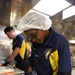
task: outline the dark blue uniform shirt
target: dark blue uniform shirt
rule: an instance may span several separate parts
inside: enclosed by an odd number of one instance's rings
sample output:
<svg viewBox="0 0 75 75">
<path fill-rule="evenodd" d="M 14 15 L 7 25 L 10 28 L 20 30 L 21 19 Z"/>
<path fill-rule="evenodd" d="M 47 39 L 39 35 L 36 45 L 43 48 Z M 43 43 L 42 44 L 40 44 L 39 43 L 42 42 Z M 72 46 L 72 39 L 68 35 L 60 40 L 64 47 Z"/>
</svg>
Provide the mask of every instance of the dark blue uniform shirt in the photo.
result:
<svg viewBox="0 0 75 75">
<path fill-rule="evenodd" d="M 57 33 L 51 28 L 50 29 L 50 34 L 49 35 L 45 40 L 43 44 L 33 43 L 32 51 L 32 55 L 33 61 L 31 64 L 34 64 L 35 68 L 36 71 L 38 75 L 56 75 L 54 74 L 55 70 L 57 73 L 58 71 L 61 72 L 66 72 L 71 71 L 71 66 L 70 53 L 68 41 L 65 39 L 65 37 Z M 47 54 L 48 52 L 49 52 L 48 57 Z M 56 67 L 54 70 L 55 65 Z M 55 64 L 53 64 L 54 61 Z M 47 58 L 46 57 L 47 55 Z"/>
<path fill-rule="evenodd" d="M 13 49 L 14 51 L 16 47 L 20 48 L 21 50 L 15 58 L 14 58 L 16 62 L 20 63 L 22 61 L 28 59 L 26 46 L 25 39 L 24 37 L 18 34 L 17 36 L 13 41 Z M 25 55 L 20 55 L 20 52 L 25 52 L 24 53 L 24 54 Z M 22 60 L 22 56 L 24 57 Z M 24 49 L 21 49 L 22 48 Z M 22 54 L 23 53 L 21 53 L 21 54 Z"/>
</svg>

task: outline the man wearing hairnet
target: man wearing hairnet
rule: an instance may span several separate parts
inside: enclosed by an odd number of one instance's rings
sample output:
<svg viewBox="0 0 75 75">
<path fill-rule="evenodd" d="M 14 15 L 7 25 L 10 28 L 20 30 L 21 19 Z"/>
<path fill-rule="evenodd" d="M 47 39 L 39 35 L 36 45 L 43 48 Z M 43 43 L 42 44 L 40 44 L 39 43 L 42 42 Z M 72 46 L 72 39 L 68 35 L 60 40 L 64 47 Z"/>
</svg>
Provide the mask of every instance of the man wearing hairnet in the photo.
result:
<svg viewBox="0 0 75 75">
<path fill-rule="evenodd" d="M 34 67 L 37 74 L 38 75 L 71 75 L 71 66 L 70 53 L 68 41 L 65 38 L 65 37 L 58 33 L 54 31 L 52 27 L 51 28 L 52 23 L 50 19 L 47 17 L 41 14 L 34 12 L 30 12 L 28 13 L 22 17 L 22 18 L 17 26 L 17 29 L 20 30 L 24 31 L 27 36 L 28 40 L 30 40 L 32 43 L 32 54 L 30 60 L 30 66 Z"/>
</svg>

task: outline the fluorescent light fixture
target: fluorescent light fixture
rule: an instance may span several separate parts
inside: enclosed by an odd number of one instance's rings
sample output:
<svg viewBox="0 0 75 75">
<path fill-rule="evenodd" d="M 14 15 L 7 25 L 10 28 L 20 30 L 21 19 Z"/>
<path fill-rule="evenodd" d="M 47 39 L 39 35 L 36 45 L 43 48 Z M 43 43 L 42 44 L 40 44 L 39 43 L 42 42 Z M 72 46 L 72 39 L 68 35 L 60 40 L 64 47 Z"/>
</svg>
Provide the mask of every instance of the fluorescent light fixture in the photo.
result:
<svg viewBox="0 0 75 75">
<path fill-rule="evenodd" d="M 70 3 L 64 0 L 41 0 L 38 4 L 33 7 L 33 9 L 39 11 L 48 15 L 52 16 L 66 8 L 71 5 Z"/>
<path fill-rule="evenodd" d="M 71 40 L 68 42 L 73 43 L 75 44 L 75 40 Z"/>
<path fill-rule="evenodd" d="M 73 6 L 72 6 L 63 11 L 63 18 L 61 19 L 65 19 L 74 15 L 75 15 L 75 5 Z"/>
</svg>

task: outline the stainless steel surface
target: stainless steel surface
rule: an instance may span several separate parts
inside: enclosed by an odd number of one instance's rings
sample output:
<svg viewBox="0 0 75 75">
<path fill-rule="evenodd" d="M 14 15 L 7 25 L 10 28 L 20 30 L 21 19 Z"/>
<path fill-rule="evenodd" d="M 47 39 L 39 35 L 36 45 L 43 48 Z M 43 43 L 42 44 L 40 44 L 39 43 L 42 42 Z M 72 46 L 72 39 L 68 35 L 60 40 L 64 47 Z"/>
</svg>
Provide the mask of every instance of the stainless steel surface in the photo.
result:
<svg viewBox="0 0 75 75">
<path fill-rule="evenodd" d="M 7 46 L 0 44 L 0 60 L 3 60 L 7 58 L 10 54 L 10 50 L 9 47 L 8 49 L 9 45 L 5 45 Z"/>
<path fill-rule="evenodd" d="M 72 75 L 75 75 L 75 68 L 72 68 Z"/>
<path fill-rule="evenodd" d="M 7 66 L 0 67 L 0 71 L 1 69 L 2 71 L 0 74 L 1 75 L 21 75 L 25 72 L 15 67 L 9 65 Z M 10 74 L 8 74 L 9 71 Z M 13 72 L 13 73 L 12 74 L 12 72 Z"/>
<path fill-rule="evenodd" d="M 5 63 L 5 60 L 1 59 L 0 60 L 0 64 Z"/>
</svg>

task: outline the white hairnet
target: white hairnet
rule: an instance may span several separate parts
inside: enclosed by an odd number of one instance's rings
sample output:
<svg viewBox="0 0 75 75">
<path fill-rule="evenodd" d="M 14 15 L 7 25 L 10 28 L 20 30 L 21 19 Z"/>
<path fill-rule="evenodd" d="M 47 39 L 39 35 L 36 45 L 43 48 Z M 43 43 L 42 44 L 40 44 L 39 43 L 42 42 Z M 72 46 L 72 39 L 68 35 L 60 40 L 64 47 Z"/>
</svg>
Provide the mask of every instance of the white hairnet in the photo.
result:
<svg viewBox="0 0 75 75">
<path fill-rule="evenodd" d="M 47 17 L 35 12 L 30 12 L 28 13 L 22 17 L 18 25 L 17 24 L 17 29 L 23 31 L 25 31 L 31 29 L 39 29 L 46 30 L 50 28 L 52 23 L 52 21 Z"/>
</svg>

